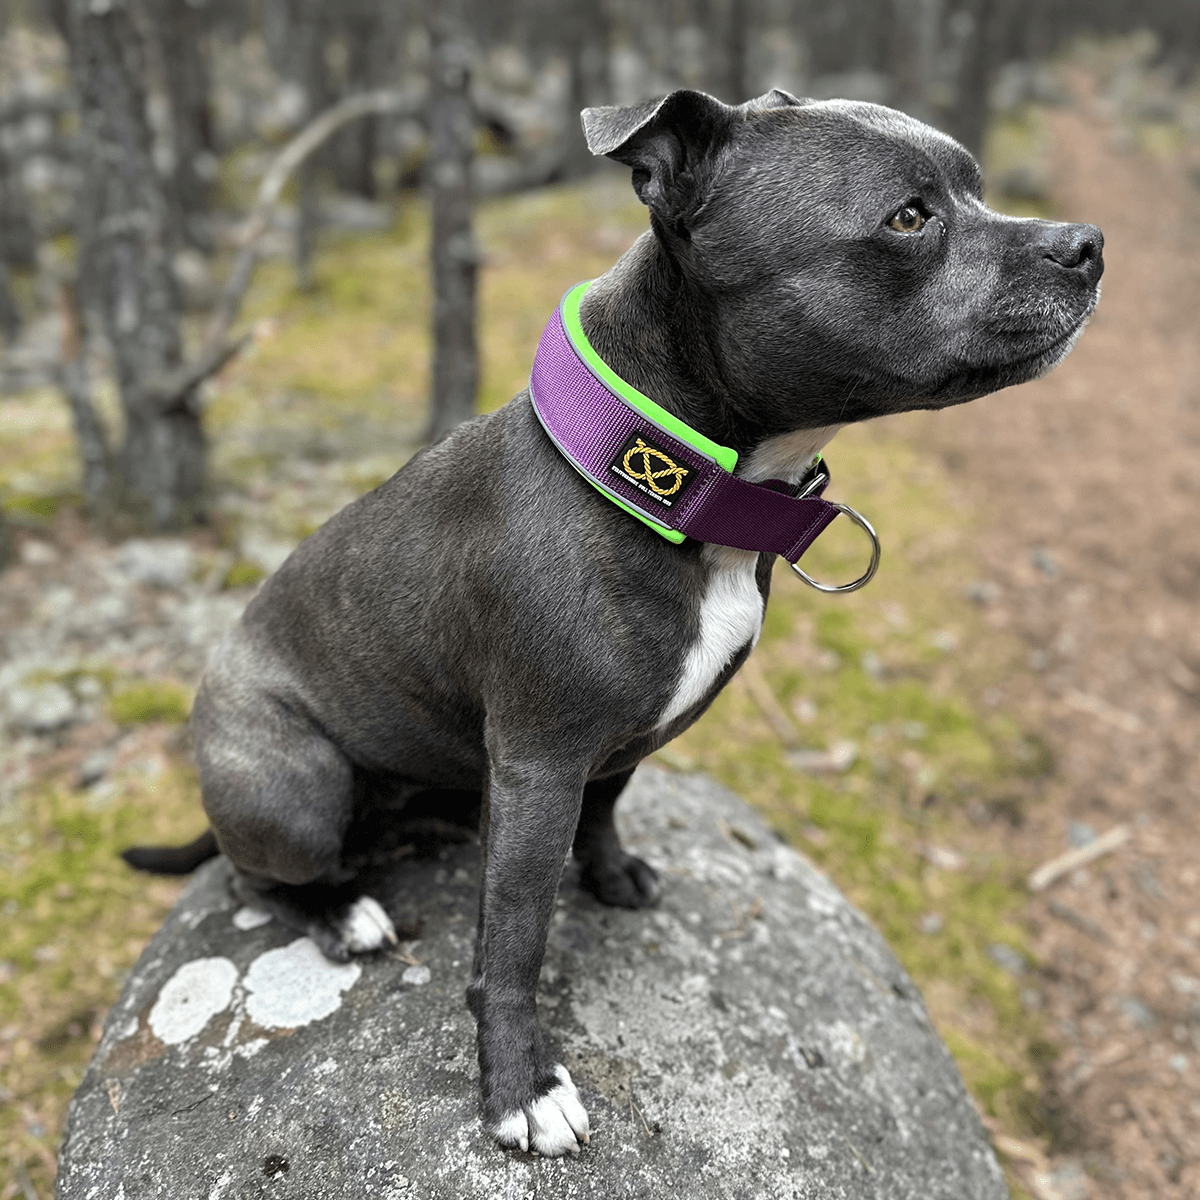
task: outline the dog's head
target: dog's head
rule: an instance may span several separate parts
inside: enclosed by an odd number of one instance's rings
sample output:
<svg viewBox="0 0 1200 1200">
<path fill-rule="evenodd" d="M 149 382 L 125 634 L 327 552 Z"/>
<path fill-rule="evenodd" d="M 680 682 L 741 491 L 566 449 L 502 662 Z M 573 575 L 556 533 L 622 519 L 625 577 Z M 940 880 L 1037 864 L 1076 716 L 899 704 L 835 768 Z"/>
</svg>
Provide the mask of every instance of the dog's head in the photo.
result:
<svg viewBox="0 0 1200 1200">
<path fill-rule="evenodd" d="M 891 412 L 953 405 L 1040 375 L 1065 358 L 1098 300 L 1103 236 L 1095 226 L 1003 217 L 983 204 L 979 166 L 955 140 L 895 110 L 861 102 L 801 100 L 779 90 L 735 108 L 702 93 L 684 90 L 634 107 L 586 109 L 582 120 L 590 149 L 633 167 L 633 187 L 651 212 L 653 232 L 702 311 L 706 334 L 736 407 L 777 433 L 792 428 L 846 423 Z"/>
</svg>

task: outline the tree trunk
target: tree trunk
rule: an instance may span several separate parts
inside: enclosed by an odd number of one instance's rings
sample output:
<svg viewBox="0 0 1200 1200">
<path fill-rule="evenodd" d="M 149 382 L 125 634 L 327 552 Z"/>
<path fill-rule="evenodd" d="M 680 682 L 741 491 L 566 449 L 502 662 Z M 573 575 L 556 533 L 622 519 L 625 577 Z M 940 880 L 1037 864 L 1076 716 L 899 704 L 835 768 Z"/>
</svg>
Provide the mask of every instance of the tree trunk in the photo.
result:
<svg viewBox="0 0 1200 1200">
<path fill-rule="evenodd" d="M 376 198 L 374 166 L 378 134 L 378 117 L 368 115 L 349 126 L 338 134 L 333 147 L 336 182 L 339 188 L 371 200 Z M 344 95 L 371 90 L 375 85 L 373 48 L 382 31 L 377 12 L 352 11 L 343 17 L 342 24 L 348 47 L 347 80 Z"/>
<path fill-rule="evenodd" d="M 476 337 L 476 278 L 479 258 L 472 229 L 471 165 L 474 118 L 469 92 L 470 50 L 465 29 L 463 0 L 433 0 L 430 15 L 431 49 L 429 105 L 431 141 L 431 266 L 433 301 L 433 358 L 429 439 L 435 439 L 474 414 L 479 371 Z"/>
<path fill-rule="evenodd" d="M 936 78 L 941 22 L 942 0 L 892 0 L 895 54 L 894 67 L 898 107 L 913 117 L 928 122 L 934 119 L 932 88 Z"/>
<path fill-rule="evenodd" d="M 203 12 L 188 0 L 154 0 L 152 11 L 163 62 L 163 76 L 170 107 L 174 158 L 172 177 L 174 197 L 186 235 L 192 243 L 205 248 L 210 240 L 204 221 L 210 206 L 211 185 L 215 154 L 208 68 L 204 58 L 202 40 L 204 31 Z"/>
<path fill-rule="evenodd" d="M 323 0 L 292 0 L 295 7 L 291 29 L 295 44 L 296 75 L 303 88 L 307 102 L 306 116 L 311 120 L 328 107 L 330 91 L 324 56 L 326 38 L 328 31 L 322 8 Z M 295 249 L 297 288 L 307 290 L 313 286 L 312 261 L 320 219 L 316 184 L 320 157 L 306 159 L 297 175 L 298 200 Z"/>
<path fill-rule="evenodd" d="M 118 506 L 141 525 L 155 529 L 181 528 L 201 516 L 206 464 L 206 445 L 192 388 L 164 403 L 162 381 L 182 367 L 181 301 L 171 270 L 170 208 L 164 184 L 155 170 L 145 108 L 142 50 L 126 0 L 113 0 L 102 7 L 91 0 L 71 0 L 72 63 L 80 99 L 80 152 L 85 202 L 78 206 L 82 286 L 101 313 L 112 352 L 127 432 L 119 461 Z"/>
<path fill-rule="evenodd" d="M 988 117 L 988 101 L 996 70 L 1001 61 L 1010 18 L 1015 7 L 1013 0 L 971 0 L 962 10 L 971 22 L 960 61 L 954 109 L 949 115 L 946 127 L 969 150 L 978 157 L 982 152 Z"/>
<path fill-rule="evenodd" d="M 729 17 L 728 40 L 726 49 L 727 61 L 727 82 L 728 94 L 720 97 L 728 103 L 739 104 L 751 99 L 749 76 L 749 39 L 753 10 L 750 0 L 729 0 Z"/>
<path fill-rule="evenodd" d="M 60 288 L 60 307 L 64 330 L 61 361 L 58 371 L 58 381 L 67 398 L 72 414 L 80 460 L 82 489 L 86 505 L 91 514 L 96 515 L 106 511 L 112 499 L 112 466 L 107 434 L 92 401 L 86 364 L 87 341 L 75 288 L 65 282 Z"/>
<path fill-rule="evenodd" d="M 4 569 L 12 560 L 15 556 L 15 550 L 9 526 L 2 510 L 0 510 L 0 570 Z"/>
<path fill-rule="evenodd" d="M 13 343 L 20 331 L 21 323 L 20 311 L 9 284 L 9 274 L 7 264 L 0 258 L 0 331 L 7 342 Z"/>
<path fill-rule="evenodd" d="M 611 22 L 605 5 L 599 2 L 583 3 L 576 2 L 569 5 L 563 15 L 565 30 L 564 43 L 570 74 L 565 125 L 567 140 L 564 167 L 565 174 L 574 177 L 588 174 L 596 168 L 597 160 L 589 151 L 579 122 L 583 108 L 610 103 L 611 83 L 609 77 L 609 63 L 611 39 Z"/>
</svg>

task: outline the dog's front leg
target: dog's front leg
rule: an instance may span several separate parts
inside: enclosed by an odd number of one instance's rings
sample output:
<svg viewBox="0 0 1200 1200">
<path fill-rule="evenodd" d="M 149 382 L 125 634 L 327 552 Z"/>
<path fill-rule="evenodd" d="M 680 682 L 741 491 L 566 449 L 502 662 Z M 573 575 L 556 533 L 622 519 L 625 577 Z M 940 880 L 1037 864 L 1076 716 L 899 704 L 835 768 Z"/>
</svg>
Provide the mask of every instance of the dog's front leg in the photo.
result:
<svg viewBox="0 0 1200 1200">
<path fill-rule="evenodd" d="M 554 1156 L 576 1152 L 589 1135 L 588 1116 L 565 1067 L 558 1063 L 536 1021 L 536 991 L 551 914 L 563 866 L 579 817 L 585 770 L 541 763 L 492 761 L 482 822 L 482 860 L 479 927 L 468 1003 L 477 1021 L 477 1039 L 485 1125 L 503 1146 Z"/>
</svg>

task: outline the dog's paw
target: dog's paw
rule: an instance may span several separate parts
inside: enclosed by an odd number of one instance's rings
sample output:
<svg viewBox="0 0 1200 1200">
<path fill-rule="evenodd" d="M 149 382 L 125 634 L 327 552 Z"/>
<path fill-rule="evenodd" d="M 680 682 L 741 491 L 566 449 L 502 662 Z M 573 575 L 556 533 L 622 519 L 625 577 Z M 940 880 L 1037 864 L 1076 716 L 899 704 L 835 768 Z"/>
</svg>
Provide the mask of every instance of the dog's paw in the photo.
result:
<svg viewBox="0 0 1200 1200">
<path fill-rule="evenodd" d="M 396 944 L 398 940 L 392 921 L 379 903 L 370 896 L 362 895 L 342 912 L 311 924 L 308 931 L 327 958 L 337 962 L 347 962 L 352 956 L 372 953 Z"/>
<path fill-rule="evenodd" d="M 617 860 L 586 867 L 581 875 L 580 884 L 602 903 L 610 906 L 634 909 L 648 907 L 657 902 L 659 891 L 656 871 L 640 858 L 622 852 Z"/>
<path fill-rule="evenodd" d="M 588 1116 L 566 1068 L 559 1063 L 553 1069 L 560 1082 L 540 1097 L 504 1115 L 492 1130 L 501 1147 L 535 1152 L 546 1157 L 558 1157 L 567 1153 L 576 1154 L 580 1153 L 580 1143 L 588 1143 L 590 1136 Z"/>
</svg>

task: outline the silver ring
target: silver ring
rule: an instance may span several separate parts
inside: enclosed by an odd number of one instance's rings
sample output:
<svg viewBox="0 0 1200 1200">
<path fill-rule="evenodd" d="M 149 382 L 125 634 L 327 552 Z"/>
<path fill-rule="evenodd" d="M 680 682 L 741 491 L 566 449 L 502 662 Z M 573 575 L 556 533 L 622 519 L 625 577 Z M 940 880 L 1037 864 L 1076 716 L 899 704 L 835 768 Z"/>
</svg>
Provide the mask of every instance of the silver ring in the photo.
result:
<svg viewBox="0 0 1200 1200">
<path fill-rule="evenodd" d="M 801 569 L 797 563 L 788 563 L 792 570 L 807 585 L 826 594 L 852 592 L 866 585 L 875 575 L 879 565 L 881 554 L 881 545 L 878 535 L 870 523 L 855 510 L 842 503 L 833 503 L 833 507 L 845 514 L 858 526 L 866 532 L 872 542 L 872 555 L 870 563 L 865 573 L 853 582 L 843 585 L 832 585 L 820 583 L 812 578 Z"/>
</svg>

